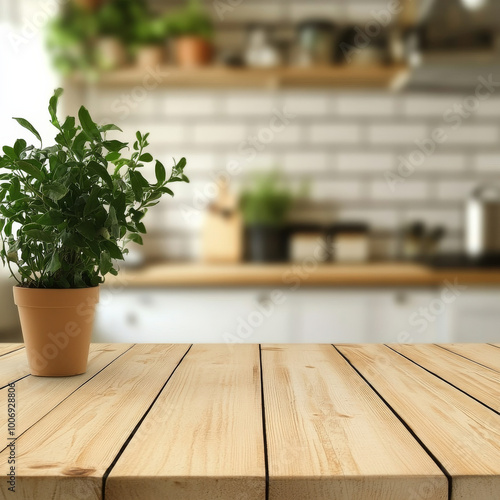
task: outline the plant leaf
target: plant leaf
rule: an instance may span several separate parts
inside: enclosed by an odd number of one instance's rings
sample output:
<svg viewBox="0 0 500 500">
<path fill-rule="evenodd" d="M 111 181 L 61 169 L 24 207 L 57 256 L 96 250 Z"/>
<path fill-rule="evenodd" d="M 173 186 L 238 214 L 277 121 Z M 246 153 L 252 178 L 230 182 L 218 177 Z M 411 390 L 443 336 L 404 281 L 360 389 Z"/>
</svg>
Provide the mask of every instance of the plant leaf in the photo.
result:
<svg viewBox="0 0 500 500">
<path fill-rule="evenodd" d="M 149 153 L 144 153 L 139 157 L 139 161 L 147 162 L 151 162 L 153 159 L 152 155 Z"/>
<path fill-rule="evenodd" d="M 94 239 L 96 234 L 96 230 L 94 226 L 91 222 L 86 221 L 76 226 L 77 231 L 88 240 L 92 240 Z"/>
<path fill-rule="evenodd" d="M 54 95 L 51 98 L 49 102 L 49 111 L 51 118 L 51 123 L 58 128 L 59 128 L 59 122 L 57 118 L 57 113 L 58 101 L 60 97 L 63 93 L 63 88 L 59 88 L 54 91 Z"/>
<path fill-rule="evenodd" d="M 42 140 L 40 135 L 36 129 L 32 126 L 30 122 L 23 118 L 19 118 L 15 117 L 13 119 L 17 121 L 20 125 L 31 132 L 40 142 L 42 145 Z"/>
<path fill-rule="evenodd" d="M 19 168 L 33 177 L 39 180 L 43 180 L 45 176 L 42 170 L 34 165 L 34 164 L 27 161 L 21 160 L 16 163 Z"/>
<path fill-rule="evenodd" d="M 93 174 L 98 175 L 101 179 L 105 181 L 109 188 L 112 189 L 113 187 L 113 183 L 110 175 L 106 168 L 98 163 L 94 161 L 92 161 L 88 163 L 87 167 L 89 171 Z"/>
<path fill-rule="evenodd" d="M 87 109 L 83 106 L 81 106 L 78 113 L 79 120 L 82 127 L 84 131 L 90 139 L 93 139 L 97 141 L 101 141 L 101 135 L 99 131 L 97 126 L 92 119 Z"/>
<path fill-rule="evenodd" d="M 58 271 L 61 267 L 61 264 L 59 256 L 59 252 L 57 250 L 53 252 L 47 271 L 51 273 Z"/>
<path fill-rule="evenodd" d="M 42 193 L 53 201 L 58 201 L 66 196 L 68 192 L 68 188 L 62 184 L 55 182 L 47 183 L 42 186 Z"/>
<path fill-rule="evenodd" d="M 46 231 L 45 231 L 38 229 L 30 229 L 25 231 L 25 234 L 29 237 L 38 241 L 44 242 L 47 243 L 51 243 L 53 240 L 52 234 Z"/>
<path fill-rule="evenodd" d="M 166 177 L 166 172 L 165 168 L 161 162 L 160 161 L 156 161 L 155 169 L 155 173 L 158 185 L 162 184 L 165 181 Z"/>
</svg>

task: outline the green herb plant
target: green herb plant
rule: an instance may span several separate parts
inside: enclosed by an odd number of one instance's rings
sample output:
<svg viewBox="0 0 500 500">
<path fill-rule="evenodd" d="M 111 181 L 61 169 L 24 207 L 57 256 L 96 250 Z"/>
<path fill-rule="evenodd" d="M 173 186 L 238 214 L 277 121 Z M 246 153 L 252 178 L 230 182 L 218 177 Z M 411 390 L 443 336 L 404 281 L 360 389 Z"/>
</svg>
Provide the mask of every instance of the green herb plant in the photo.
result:
<svg viewBox="0 0 500 500">
<path fill-rule="evenodd" d="M 148 134 L 138 133 L 130 156 L 121 155 L 128 143 L 106 139 L 107 131 L 121 131 L 116 125 L 96 125 L 85 107 L 81 107 L 78 114 L 80 125 L 71 115 L 61 122 L 57 118 L 58 100 L 63 91 L 58 88 L 50 100 L 49 109 L 52 124 L 57 128 L 56 145 L 44 147 L 39 133 L 26 119 L 14 118 L 17 122 L 32 133 L 40 142 L 40 147 L 28 146 L 24 139 L 18 139 L 13 146 L 3 146 L 4 156 L 0 156 L 0 230 L 1 242 L 0 257 L 20 286 L 32 288 L 52 288 L 59 289 L 92 287 L 103 283 L 105 274 L 118 274 L 116 260 L 122 260 L 127 252 L 126 245 L 130 242 L 142 244 L 141 234 L 147 233 L 143 220 L 148 209 L 158 203 L 163 194 L 174 195 L 168 185 L 175 182 L 189 182 L 183 171 L 186 164 L 185 158 L 174 164 L 170 177 L 161 162 L 155 161 L 156 182 L 150 184 L 139 170 L 155 160 L 144 150 L 148 145 Z"/>
<path fill-rule="evenodd" d="M 189 36 L 196 36 L 207 39 L 213 38 L 214 29 L 212 20 L 204 9 L 199 0 L 188 0 L 186 5 L 182 8 L 167 14 L 165 18 L 167 29 L 170 35 L 174 37 Z"/>
<path fill-rule="evenodd" d="M 288 187 L 281 174 L 277 171 L 273 171 L 268 173 L 261 173 L 256 175 L 242 192 L 240 200 L 240 204 L 244 221 L 247 226 L 259 226 L 278 227 L 284 225 L 288 214 L 294 199 L 294 195 Z"/>
</svg>

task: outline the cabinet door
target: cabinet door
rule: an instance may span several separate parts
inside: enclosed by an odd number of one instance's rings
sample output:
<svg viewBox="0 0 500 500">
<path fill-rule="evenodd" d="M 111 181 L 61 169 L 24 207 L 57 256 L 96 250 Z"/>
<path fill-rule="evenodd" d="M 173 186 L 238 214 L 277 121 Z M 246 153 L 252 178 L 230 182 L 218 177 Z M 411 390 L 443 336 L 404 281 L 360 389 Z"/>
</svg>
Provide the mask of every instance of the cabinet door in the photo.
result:
<svg viewBox="0 0 500 500">
<path fill-rule="evenodd" d="M 410 289 L 403 288 L 395 290 L 386 290 L 372 291 L 369 310 L 370 323 L 368 337 L 366 341 L 370 343 L 430 343 L 444 341 L 448 311 L 447 306 L 441 299 L 437 290 L 423 289 Z"/>
<path fill-rule="evenodd" d="M 293 309 L 298 332 L 298 341 L 308 343 L 355 343 L 366 342 L 369 324 L 369 313 L 370 297 L 367 293 L 357 290 L 325 290 L 310 289 L 296 292 Z"/>
<path fill-rule="evenodd" d="M 452 342 L 457 342 L 500 343 L 500 289 L 496 287 L 492 288 L 469 288 L 458 295 L 451 307 L 448 322 L 449 336 L 447 341 Z"/>
<path fill-rule="evenodd" d="M 276 303 L 276 291 L 253 289 L 208 289 L 190 290 L 171 289 L 163 290 L 153 289 L 135 290 L 131 289 L 108 294 L 104 291 L 101 302 L 98 308 L 94 338 L 94 342 L 149 342 L 167 343 L 171 342 L 204 343 L 230 343 L 289 342 L 293 341 L 289 322 L 288 305 L 286 300 Z"/>
</svg>

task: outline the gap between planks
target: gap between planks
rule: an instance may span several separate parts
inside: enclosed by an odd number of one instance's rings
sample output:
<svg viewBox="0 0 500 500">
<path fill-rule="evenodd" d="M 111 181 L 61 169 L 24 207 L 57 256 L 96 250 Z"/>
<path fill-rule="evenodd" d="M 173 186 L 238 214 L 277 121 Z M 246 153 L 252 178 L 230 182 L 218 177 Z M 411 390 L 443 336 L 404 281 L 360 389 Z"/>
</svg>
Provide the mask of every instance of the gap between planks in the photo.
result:
<svg viewBox="0 0 500 500">
<path fill-rule="evenodd" d="M 399 414 L 395 409 L 380 393 L 364 376 L 344 354 L 338 349 L 336 345 L 332 344 L 332 346 L 345 360 L 355 371 L 359 376 L 371 389 L 377 396 L 388 408 L 402 424 L 427 454 L 432 459 L 436 465 L 443 473 L 446 477 L 448 482 L 448 500 L 452 500 L 452 485 L 453 483 L 452 476 L 437 457 L 431 451 L 419 437 L 415 431 L 411 427 Z"/>
<path fill-rule="evenodd" d="M 193 344 L 191 344 L 177 364 L 156 396 L 149 407 L 145 412 L 122 446 L 110 465 L 107 469 L 103 475 L 102 482 L 102 492 L 101 494 L 102 500 L 105 500 L 106 494 L 106 481 L 109 475 L 123 453 L 129 444 L 158 399 L 172 377 L 193 346 Z"/>
</svg>

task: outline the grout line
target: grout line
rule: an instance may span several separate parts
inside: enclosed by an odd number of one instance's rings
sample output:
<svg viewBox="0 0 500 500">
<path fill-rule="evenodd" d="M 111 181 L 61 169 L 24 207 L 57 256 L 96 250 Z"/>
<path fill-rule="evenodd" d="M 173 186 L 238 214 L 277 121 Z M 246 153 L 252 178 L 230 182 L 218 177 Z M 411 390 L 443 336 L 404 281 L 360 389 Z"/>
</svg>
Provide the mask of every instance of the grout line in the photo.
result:
<svg viewBox="0 0 500 500">
<path fill-rule="evenodd" d="M 332 343 L 332 346 L 368 385 L 381 400 L 391 411 L 394 414 L 407 430 L 441 470 L 448 480 L 448 500 L 452 500 L 452 482 L 453 480 L 451 475 L 440 461 L 418 436 L 416 433 L 396 411 L 388 402 L 363 375 L 345 355 Z"/>
<path fill-rule="evenodd" d="M 455 355 L 463 358 L 473 362 L 479 365 L 489 369 L 495 372 L 496 372 L 500 373 L 500 370 L 491 367 L 483 364 L 480 362 L 465 356 L 456 352 L 445 347 L 441 344 L 433 344 L 440 348 L 449 352 L 450 352 Z M 497 346 L 493 346 L 491 347 L 495 347 Z M 492 344 L 487 344 L 490 345 Z"/>
<path fill-rule="evenodd" d="M 491 407 L 477 398 L 468 393 L 464 390 L 450 382 L 441 376 L 435 373 L 421 365 L 415 361 L 386 344 L 383 345 L 388 348 L 392 350 L 392 351 L 406 359 L 425 371 L 439 379 L 469 397 L 487 408 L 500 416 L 500 412 Z"/>
<path fill-rule="evenodd" d="M 116 464 L 125 450 L 126 448 L 137 432 L 145 419 L 151 410 L 170 380 L 193 346 L 193 343 L 190 346 L 181 358 L 178 363 L 175 367 L 146 411 L 140 419 L 128 437 L 125 441 L 115 457 L 103 475 L 102 480 L 102 500 L 105 500 L 106 486 L 106 481 L 113 468 Z"/>
<path fill-rule="evenodd" d="M 269 470 L 268 452 L 267 439 L 266 425 L 265 412 L 265 402 L 263 380 L 262 352 L 262 346 L 263 345 L 259 344 L 259 352 L 260 370 L 261 392 L 262 421 L 263 429 L 264 454 L 265 466 L 266 486 L 265 499 L 269 500 L 269 489 L 270 485 Z"/>
<path fill-rule="evenodd" d="M 137 344 L 134 344 L 126 350 L 108 363 L 91 377 L 80 385 L 52 408 L 24 431 L 16 437 L 16 441 L 28 431 L 38 423 L 42 420 L 65 401 L 98 375 L 100 373 L 126 353 Z M 0 449 L 0 453 L 7 449 L 7 445 L 2 449 Z M 29 374 L 19 380 L 33 376 Z"/>
</svg>

